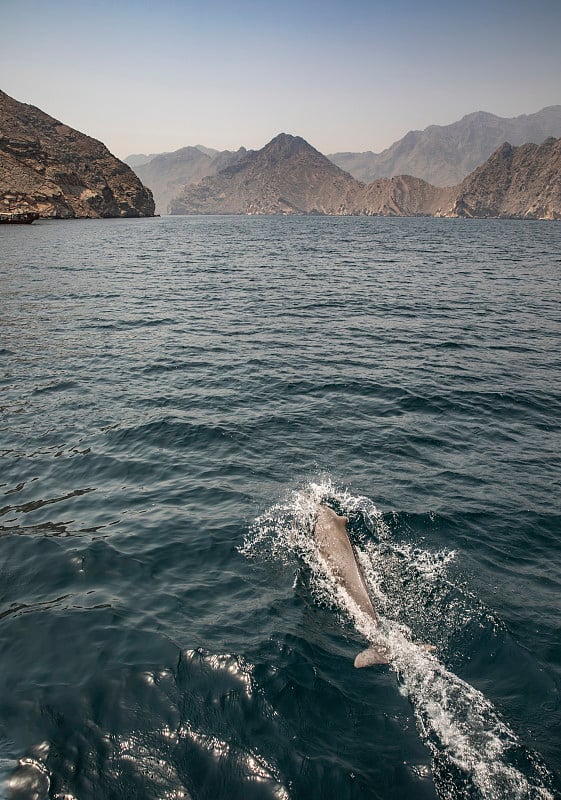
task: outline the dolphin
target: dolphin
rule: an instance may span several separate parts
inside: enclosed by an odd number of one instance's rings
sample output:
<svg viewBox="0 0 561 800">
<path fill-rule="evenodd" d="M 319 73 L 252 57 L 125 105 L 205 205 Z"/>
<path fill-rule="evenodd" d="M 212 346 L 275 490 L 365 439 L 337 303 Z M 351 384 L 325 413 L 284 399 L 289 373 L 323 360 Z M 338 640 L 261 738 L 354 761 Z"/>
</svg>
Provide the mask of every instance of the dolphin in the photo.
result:
<svg viewBox="0 0 561 800">
<path fill-rule="evenodd" d="M 371 601 L 352 545 L 349 539 L 346 526 L 348 521 L 347 517 L 337 515 L 332 509 L 320 503 L 317 510 L 317 515 L 314 530 L 314 535 L 320 554 L 325 561 L 336 580 L 346 591 L 364 614 L 368 616 L 374 623 L 378 625 L 378 618 Z M 378 664 L 388 664 L 388 658 L 382 646 L 375 647 L 371 645 L 355 657 L 354 666 L 360 668 Z"/>
</svg>

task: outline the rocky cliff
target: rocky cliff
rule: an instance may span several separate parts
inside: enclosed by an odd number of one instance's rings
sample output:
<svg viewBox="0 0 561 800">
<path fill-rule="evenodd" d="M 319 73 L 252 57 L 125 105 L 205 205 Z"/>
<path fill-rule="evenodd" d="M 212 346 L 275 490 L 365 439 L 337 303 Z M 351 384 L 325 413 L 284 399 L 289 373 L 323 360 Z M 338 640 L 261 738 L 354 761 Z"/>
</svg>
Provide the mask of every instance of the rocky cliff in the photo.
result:
<svg viewBox="0 0 561 800">
<path fill-rule="evenodd" d="M 42 217 L 70 218 L 77 217 L 145 217 L 154 215 L 154 202 L 151 193 L 128 166 L 113 156 L 102 143 L 74 130 L 34 107 L 17 101 L 0 91 L 0 214 L 18 211 L 35 211 Z"/>
<path fill-rule="evenodd" d="M 171 214 L 348 214 L 355 195 L 361 184 L 337 167 L 302 138 L 282 133 L 260 150 L 249 152 L 236 163 L 221 170 L 215 176 L 205 178 L 197 184 L 189 186 L 170 204 Z"/>
<path fill-rule="evenodd" d="M 361 181 L 370 182 L 378 178 L 407 174 L 418 177 L 438 186 L 450 186 L 458 183 L 482 163 L 505 141 L 518 145 L 533 142 L 539 144 L 549 137 L 561 137 L 561 105 L 546 107 L 537 113 L 510 118 L 503 118 L 487 112 L 475 112 L 450 125 L 442 126 L 432 125 L 422 131 L 412 131 L 381 153 L 338 153 L 328 156 L 334 163 Z"/>
<path fill-rule="evenodd" d="M 550 138 L 540 145 L 528 144 L 517 147 L 505 143 L 480 167 L 467 177 L 456 190 L 454 199 L 446 216 L 475 217 L 502 217 L 532 219 L 561 219 L 561 139 Z"/>
</svg>

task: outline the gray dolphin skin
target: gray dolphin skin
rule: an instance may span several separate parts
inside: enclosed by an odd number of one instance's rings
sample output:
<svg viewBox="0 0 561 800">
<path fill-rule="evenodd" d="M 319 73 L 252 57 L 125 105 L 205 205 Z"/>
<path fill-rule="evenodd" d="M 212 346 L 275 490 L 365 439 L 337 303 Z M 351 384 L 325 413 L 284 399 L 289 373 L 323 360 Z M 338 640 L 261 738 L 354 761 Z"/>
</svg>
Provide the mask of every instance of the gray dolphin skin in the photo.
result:
<svg viewBox="0 0 561 800">
<path fill-rule="evenodd" d="M 351 543 L 348 536 L 346 526 L 348 521 L 347 517 L 337 515 L 331 508 L 322 504 L 318 506 L 314 535 L 319 551 L 337 581 L 348 593 L 363 613 L 370 617 L 374 623 L 378 623 L 378 618 L 369 596 Z M 354 662 L 355 667 L 360 668 L 378 664 L 387 664 L 388 660 L 382 649 L 371 646 L 358 654 Z"/>
</svg>

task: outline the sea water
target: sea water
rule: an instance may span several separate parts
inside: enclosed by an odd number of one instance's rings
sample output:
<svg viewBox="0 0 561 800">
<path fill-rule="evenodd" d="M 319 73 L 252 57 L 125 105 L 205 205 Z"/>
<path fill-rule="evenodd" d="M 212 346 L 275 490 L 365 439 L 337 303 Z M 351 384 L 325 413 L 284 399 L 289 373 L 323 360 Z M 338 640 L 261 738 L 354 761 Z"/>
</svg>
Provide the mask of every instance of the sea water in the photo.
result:
<svg viewBox="0 0 561 800">
<path fill-rule="evenodd" d="M 561 225 L 531 221 L 291 217 L 167 217 L 146 220 L 56 221 L 0 228 L 0 493 L 0 774 L 3 796 L 91 800 L 134 798 L 333 800 L 533 800 L 558 797 L 561 786 L 561 308 Z M 326 570 L 312 539 L 314 508 L 322 501 L 349 517 L 349 533 L 381 622 L 374 631 Z M 391 649 L 390 665 L 356 671 L 352 660 L 377 635 Z"/>
</svg>

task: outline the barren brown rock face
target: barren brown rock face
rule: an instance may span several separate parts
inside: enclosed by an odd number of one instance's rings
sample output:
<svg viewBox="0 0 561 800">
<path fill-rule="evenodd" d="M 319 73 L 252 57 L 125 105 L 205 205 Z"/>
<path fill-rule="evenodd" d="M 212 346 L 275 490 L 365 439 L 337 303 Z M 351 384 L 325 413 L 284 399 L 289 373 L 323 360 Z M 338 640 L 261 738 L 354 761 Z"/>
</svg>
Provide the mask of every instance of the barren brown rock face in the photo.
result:
<svg viewBox="0 0 561 800">
<path fill-rule="evenodd" d="M 363 185 L 337 167 L 300 137 L 280 134 L 261 150 L 248 153 L 236 163 L 220 171 L 214 176 L 203 179 L 199 184 L 187 186 L 171 205 L 172 214 L 347 214 L 355 193 Z"/>
<path fill-rule="evenodd" d="M 450 205 L 454 196 L 454 188 L 446 188 L 436 187 L 420 179 L 407 175 L 403 175 L 392 178 L 385 178 L 374 181 L 366 186 L 356 197 L 352 212 L 356 214 L 392 216 L 434 216 L 441 215 Z"/>
<path fill-rule="evenodd" d="M 19 211 L 36 211 L 42 217 L 70 218 L 75 217 L 145 217 L 154 215 L 154 203 L 151 192 L 145 188 L 130 168 L 112 155 L 102 143 L 66 126 L 35 107 L 17 101 L 0 91 L 0 213 Z"/>
<path fill-rule="evenodd" d="M 514 147 L 507 143 L 501 146 L 487 161 L 464 180 L 458 188 L 455 199 L 448 216 L 477 217 L 498 217 L 561 220 L 561 139 L 550 138 L 540 145 L 530 144 Z"/>
<path fill-rule="evenodd" d="M 504 144 L 482 165 L 456 187 L 436 187 L 421 179 L 406 175 L 379 179 L 365 185 L 338 168 L 301 138 L 280 134 L 261 150 L 248 153 L 235 164 L 193 185 L 187 186 L 171 206 L 172 214 L 309 214 L 350 215 L 477 217 L 507 217 L 561 219 L 561 140 L 549 139 L 541 145 L 526 144 L 517 148 Z"/>
</svg>

